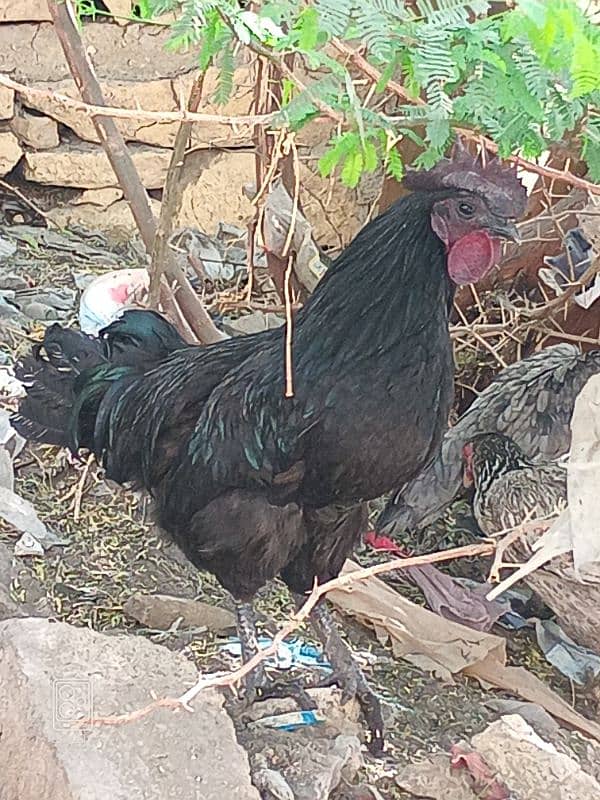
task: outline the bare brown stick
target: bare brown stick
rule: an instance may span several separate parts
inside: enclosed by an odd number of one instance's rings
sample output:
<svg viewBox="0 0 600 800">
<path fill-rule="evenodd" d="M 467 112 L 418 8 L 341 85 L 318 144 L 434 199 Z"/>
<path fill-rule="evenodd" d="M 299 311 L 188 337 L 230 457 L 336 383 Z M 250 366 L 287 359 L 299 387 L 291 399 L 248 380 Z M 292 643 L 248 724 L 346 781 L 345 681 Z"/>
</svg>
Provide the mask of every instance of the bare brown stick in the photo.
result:
<svg viewBox="0 0 600 800">
<path fill-rule="evenodd" d="M 181 204 L 182 192 L 182 183 L 181 179 L 185 158 L 185 152 L 192 128 L 192 122 L 186 120 L 181 123 L 176 135 L 163 191 L 160 218 L 154 241 L 149 271 L 150 275 L 149 300 L 150 307 L 157 308 L 160 297 L 161 279 L 170 257 L 169 248 L 169 240 L 173 232 L 174 221 Z M 201 73 L 192 86 L 188 102 L 188 110 L 192 112 L 196 111 L 201 100 L 205 73 Z"/>
<path fill-rule="evenodd" d="M 560 311 L 567 305 L 574 294 L 586 286 L 596 275 L 600 270 L 600 257 L 596 257 L 578 281 L 571 283 L 563 293 L 546 303 L 542 307 L 529 311 L 523 311 L 524 315 L 529 319 L 538 320 L 554 315 Z"/>
<path fill-rule="evenodd" d="M 273 120 L 276 113 L 252 115 L 228 115 L 197 113 L 184 108 L 174 111 L 155 111 L 140 109 L 129 109 L 82 101 L 51 89 L 43 89 L 36 87 L 31 87 L 16 81 L 4 74 L 0 74 L 0 84 L 12 89 L 26 98 L 41 100 L 51 99 L 69 109 L 80 112 L 86 116 L 93 117 L 98 115 L 109 116 L 116 119 L 123 119 L 153 122 L 191 122 L 195 124 L 220 124 L 238 127 L 259 125 L 268 126 Z"/>
<path fill-rule="evenodd" d="M 147 252 L 152 254 L 157 230 L 156 222 L 152 213 L 148 197 L 123 138 L 113 119 L 107 116 L 102 92 L 74 21 L 74 15 L 70 0 L 61 3 L 51 0 L 48 5 L 57 34 L 75 82 L 85 102 L 96 106 L 98 111 L 93 117 L 94 126 L 131 210 Z M 166 253 L 165 257 L 170 278 L 177 282 L 176 299 L 195 336 L 204 344 L 228 338 L 217 330 L 177 262 Z"/>
<path fill-rule="evenodd" d="M 129 205 L 147 251 L 151 253 L 156 229 L 156 223 L 153 216 L 148 197 L 123 138 L 114 121 L 103 108 L 105 104 L 102 92 L 74 21 L 73 9 L 69 0 L 61 4 L 55 0 L 49 0 L 48 5 L 56 33 L 64 53 L 73 78 L 84 101 L 97 107 L 97 111 L 92 118 L 94 126 Z"/>
<path fill-rule="evenodd" d="M 289 252 L 294 236 L 299 200 L 300 183 L 299 162 L 293 133 L 289 133 L 288 140 L 293 158 L 294 188 L 292 210 L 290 223 L 282 253 L 283 257 L 288 256 L 288 263 L 285 271 L 284 282 L 284 293 L 286 321 L 285 346 L 285 396 L 290 398 L 294 396 L 293 377 L 293 335 L 292 288 L 291 284 L 294 261 L 294 254 Z"/>
<path fill-rule="evenodd" d="M 511 155 L 506 160 L 516 164 L 525 170 L 553 180 L 560 180 L 593 194 L 600 195 L 600 186 L 576 175 L 569 171 L 542 166 L 516 155 Z M 361 54 L 334 36 L 332 40 L 332 46 L 366 76 L 377 84 L 383 74 L 367 61 Z M 498 153 L 498 147 L 492 140 L 470 129 L 455 127 L 456 131 L 466 138 L 483 145 L 491 152 Z M 413 105 L 425 105 L 424 101 L 420 98 L 411 97 L 401 85 L 394 81 L 387 81 L 386 88 L 402 100 Z"/>
<path fill-rule="evenodd" d="M 17 197 L 27 206 L 46 221 L 49 225 L 55 225 L 55 223 L 34 203 L 30 200 L 17 188 L 8 183 L 3 180 L 0 180 L 0 186 Z"/>
<path fill-rule="evenodd" d="M 316 604 L 330 591 L 344 588 L 377 575 L 400 569 L 462 558 L 494 554 L 495 546 L 492 542 L 455 548 L 425 555 L 406 558 L 400 558 L 347 573 L 320 585 L 316 585 L 301 608 L 280 628 L 269 645 L 261 650 L 239 668 L 216 677 L 206 678 L 200 677 L 196 684 L 177 698 L 162 698 L 154 701 L 143 708 L 128 713 L 81 720 L 77 722 L 78 726 L 92 725 L 97 726 L 126 724 L 140 719 L 161 708 L 194 711 L 190 704 L 198 694 L 208 688 L 233 687 L 260 663 L 270 656 L 276 653 L 281 643 L 305 621 Z"/>
</svg>

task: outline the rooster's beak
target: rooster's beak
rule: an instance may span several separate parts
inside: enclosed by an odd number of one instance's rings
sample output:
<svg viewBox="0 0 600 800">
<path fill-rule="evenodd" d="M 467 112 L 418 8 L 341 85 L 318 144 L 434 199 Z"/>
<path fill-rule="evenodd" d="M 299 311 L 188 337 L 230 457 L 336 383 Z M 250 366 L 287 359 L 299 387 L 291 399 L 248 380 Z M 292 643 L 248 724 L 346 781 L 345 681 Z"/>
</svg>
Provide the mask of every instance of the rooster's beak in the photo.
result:
<svg viewBox="0 0 600 800">
<path fill-rule="evenodd" d="M 500 223 L 494 223 L 489 229 L 491 233 L 502 238 L 507 239 L 517 244 L 521 244 L 521 238 L 518 230 L 515 224 L 508 221 Z"/>
</svg>

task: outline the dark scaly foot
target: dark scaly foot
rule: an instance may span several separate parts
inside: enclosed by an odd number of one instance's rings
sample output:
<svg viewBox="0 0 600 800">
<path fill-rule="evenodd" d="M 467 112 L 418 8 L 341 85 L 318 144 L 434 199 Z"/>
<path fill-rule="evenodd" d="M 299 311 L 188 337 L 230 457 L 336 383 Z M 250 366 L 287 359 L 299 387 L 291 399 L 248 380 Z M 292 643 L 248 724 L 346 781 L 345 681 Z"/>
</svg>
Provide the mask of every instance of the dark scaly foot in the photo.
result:
<svg viewBox="0 0 600 800">
<path fill-rule="evenodd" d="M 248 662 L 258 651 L 258 644 L 256 626 L 256 619 L 254 609 L 251 603 L 236 602 L 237 630 L 241 646 L 241 657 L 244 664 Z M 244 678 L 244 700 L 247 705 L 251 705 L 260 697 L 261 691 L 266 685 L 267 680 L 263 662 L 261 662 L 249 673 Z"/>
<path fill-rule="evenodd" d="M 311 622 L 316 633 L 332 666 L 333 672 L 331 683 L 336 683 L 342 690 L 342 703 L 347 701 L 356 696 L 368 728 L 368 748 L 375 757 L 383 752 L 384 744 L 384 727 L 380 700 L 371 689 L 351 651 L 342 638 L 327 606 L 322 599 L 311 612 Z"/>
<path fill-rule="evenodd" d="M 275 698 L 289 698 L 295 701 L 301 710 L 314 710 L 317 706 L 300 681 L 276 681 L 268 679 L 264 666 L 264 662 L 260 662 L 245 678 L 244 687 L 244 705 L 251 705 L 255 702 Z M 248 661 L 259 651 L 256 627 L 256 617 L 254 609 L 251 603 L 236 603 L 238 637 L 240 638 L 243 664 Z"/>
</svg>

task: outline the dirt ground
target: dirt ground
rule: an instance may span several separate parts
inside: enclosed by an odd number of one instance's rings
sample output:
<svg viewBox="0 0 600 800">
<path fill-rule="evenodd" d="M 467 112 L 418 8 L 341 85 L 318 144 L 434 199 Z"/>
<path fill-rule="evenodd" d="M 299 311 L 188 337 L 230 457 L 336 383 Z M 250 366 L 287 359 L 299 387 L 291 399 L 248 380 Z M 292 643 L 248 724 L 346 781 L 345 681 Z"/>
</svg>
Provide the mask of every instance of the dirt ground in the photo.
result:
<svg viewBox="0 0 600 800">
<path fill-rule="evenodd" d="M 124 613 L 123 605 L 134 592 L 166 593 L 231 608 L 231 600 L 210 575 L 199 573 L 153 525 L 147 499 L 105 481 L 99 468 L 90 461 L 74 461 L 64 452 L 51 447 L 27 446 L 16 463 L 16 491 L 33 503 L 41 519 L 69 542 L 65 547 L 52 548 L 44 557 L 24 557 L 11 591 L 18 600 L 33 602 L 55 618 L 108 633 L 124 631 L 146 637 L 184 654 L 205 672 L 231 667 L 232 659 L 219 651 L 222 641 L 208 631 L 160 631 L 144 628 Z M 376 787 L 383 798 L 405 798 L 393 781 L 399 765 L 437 750 L 447 750 L 451 744 L 483 729 L 495 715 L 485 702 L 500 693 L 485 690 L 473 681 L 462 679 L 446 685 L 395 657 L 363 628 L 344 619 L 344 628 L 355 650 L 374 653 L 366 667 L 370 680 L 387 703 L 388 749 L 382 761 L 368 759 L 361 780 Z M 23 241 L 20 246 L 15 270 L 27 275 L 37 287 L 74 286 L 73 275 L 80 272 L 139 265 L 139 251 L 130 246 L 109 253 L 104 260 L 78 255 L 77 242 L 84 241 L 101 250 L 106 246 L 101 237 L 87 236 L 82 240 L 75 236 L 70 252 Z M 577 691 L 547 663 L 530 634 L 511 634 L 507 645 L 511 662 L 528 667 L 588 716 L 592 712 L 583 693 Z M 413 551 L 423 552 L 473 541 L 463 505 L 457 505 L 442 523 L 430 529 L 417 541 L 407 542 Z M 277 583 L 262 592 L 257 605 L 266 631 L 273 631 L 290 610 L 290 600 L 284 587 Z M 30 334 L 5 330 L 1 347 L 11 360 L 30 346 L 32 340 L 39 337 L 43 328 L 34 325 Z M 478 561 L 450 565 L 452 573 L 480 577 L 486 566 Z M 417 589 L 408 582 L 396 580 L 392 585 L 415 602 L 423 602 Z M 0 523 L 0 540 L 14 543 L 19 535 L 4 523 Z M 364 565 L 385 557 L 366 550 L 356 555 Z M 300 634 L 311 642 L 309 630 Z"/>
</svg>

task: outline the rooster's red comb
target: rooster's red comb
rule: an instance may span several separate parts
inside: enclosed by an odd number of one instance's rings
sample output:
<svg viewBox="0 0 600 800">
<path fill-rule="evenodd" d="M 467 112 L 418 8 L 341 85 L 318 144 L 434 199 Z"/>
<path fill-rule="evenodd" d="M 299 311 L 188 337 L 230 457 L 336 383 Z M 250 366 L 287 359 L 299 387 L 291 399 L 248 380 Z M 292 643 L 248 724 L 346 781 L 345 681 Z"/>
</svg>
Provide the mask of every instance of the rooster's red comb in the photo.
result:
<svg viewBox="0 0 600 800">
<path fill-rule="evenodd" d="M 486 158 L 471 155 L 458 138 L 452 149 L 450 158 L 444 158 L 429 170 L 408 172 L 403 182 L 405 187 L 417 191 L 438 191 L 451 188 L 472 192 L 484 196 L 492 210 L 499 215 L 508 218 L 519 218 L 524 214 L 527 201 L 527 191 L 517 176 L 516 166 L 504 163 L 498 158 L 490 155 Z"/>
</svg>

